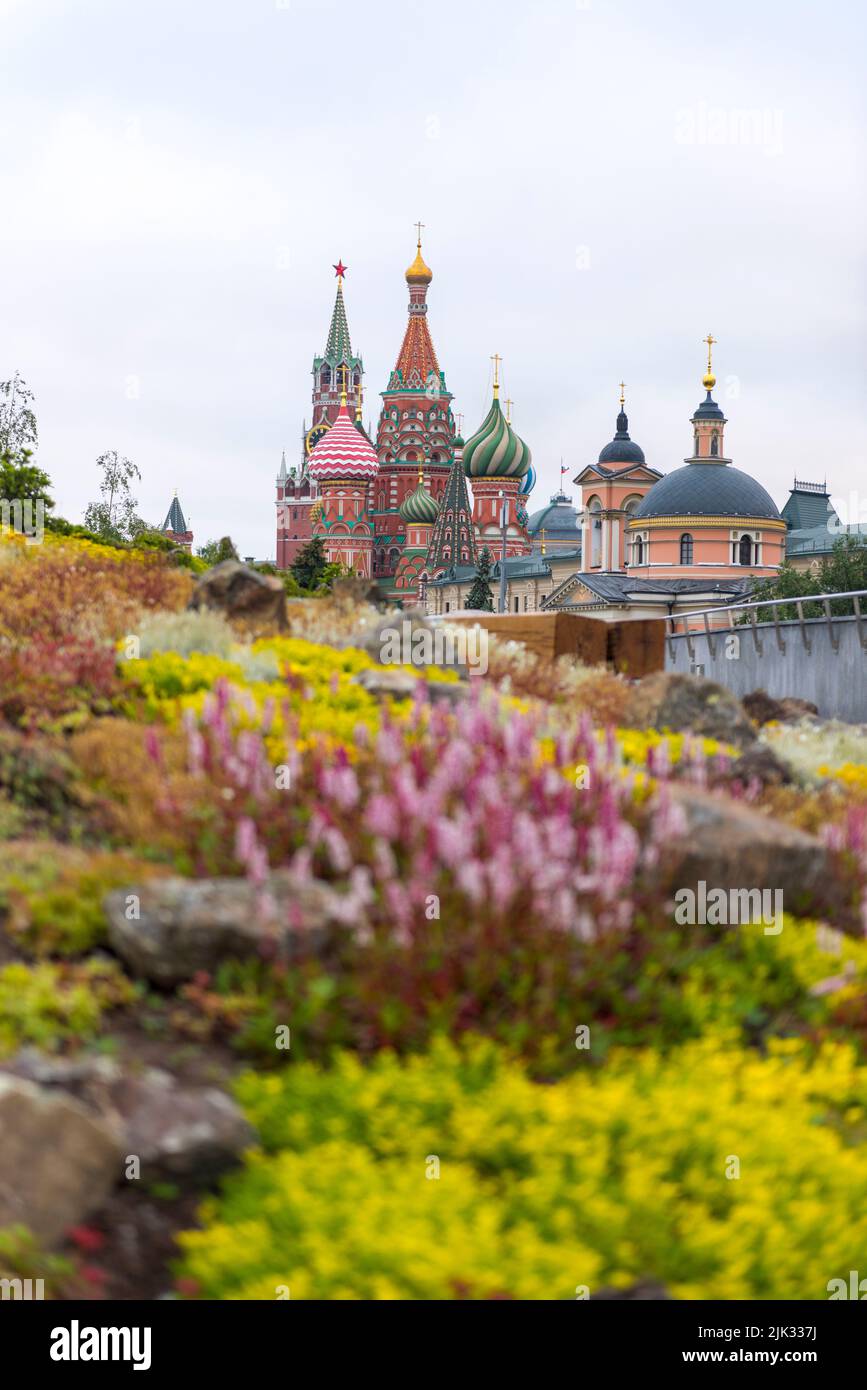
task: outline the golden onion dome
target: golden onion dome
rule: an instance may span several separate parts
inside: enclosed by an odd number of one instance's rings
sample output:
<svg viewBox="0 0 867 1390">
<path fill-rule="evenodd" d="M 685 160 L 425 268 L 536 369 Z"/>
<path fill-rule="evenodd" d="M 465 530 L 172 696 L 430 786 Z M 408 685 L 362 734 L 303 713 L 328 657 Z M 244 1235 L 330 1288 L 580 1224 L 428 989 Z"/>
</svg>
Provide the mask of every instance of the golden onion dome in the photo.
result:
<svg viewBox="0 0 867 1390">
<path fill-rule="evenodd" d="M 406 271 L 405 276 L 407 283 L 411 285 L 418 284 L 429 285 L 433 278 L 432 272 L 423 259 L 421 248 L 421 241 L 419 240 L 415 259 Z"/>
</svg>

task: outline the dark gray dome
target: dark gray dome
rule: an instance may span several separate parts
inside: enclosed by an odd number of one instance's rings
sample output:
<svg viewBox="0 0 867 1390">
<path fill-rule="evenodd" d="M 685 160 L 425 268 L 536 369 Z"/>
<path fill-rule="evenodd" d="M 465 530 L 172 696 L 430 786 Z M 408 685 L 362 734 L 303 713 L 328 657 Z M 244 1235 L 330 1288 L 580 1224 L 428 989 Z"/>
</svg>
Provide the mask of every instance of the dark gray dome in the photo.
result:
<svg viewBox="0 0 867 1390">
<path fill-rule="evenodd" d="M 529 518 L 526 529 L 530 537 L 536 537 L 543 527 L 546 533 L 546 538 L 570 536 L 580 543 L 581 532 L 577 509 L 567 495 L 560 493 L 551 498 L 550 503 L 545 507 L 534 512 Z"/>
<path fill-rule="evenodd" d="M 767 491 L 752 477 L 726 464 L 701 462 L 688 464 L 666 475 L 649 490 L 633 514 L 634 520 L 670 516 L 735 516 L 780 520 L 780 513 Z"/>
<path fill-rule="evenodd" d="M 622 408 L 617 420 L 617 431 L 612 442 L 603 448 L 599 455 L 598 462 L 604 464 L 645 463 L 645 454 L 639 445 L 631 441 L 628 430 L 628 417 Z"/>
</svg>

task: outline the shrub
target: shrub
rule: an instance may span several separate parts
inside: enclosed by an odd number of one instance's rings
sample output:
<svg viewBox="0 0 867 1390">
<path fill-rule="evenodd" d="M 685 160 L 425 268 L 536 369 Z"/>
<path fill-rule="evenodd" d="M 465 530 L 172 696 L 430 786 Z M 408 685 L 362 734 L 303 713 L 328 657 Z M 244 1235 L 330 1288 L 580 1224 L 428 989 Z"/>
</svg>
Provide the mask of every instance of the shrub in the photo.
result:
<svg viewBox="0 0 867 1390">
<path fill-rule="evenodd" d="M 237 638 L 230 624 L 222 613 L 204 608 L 170 613 L 157 613 L 145 619 L 140 628 L 140 657 L 146 659 L 158 653 L 174 653 L 185 658 L 194 653 L 214 655 L 227 658 L 237 643 Z"/>
<path fill-rule="evenodd" d="M 86 1041 L 98 1033 L 104 1012 L 131 1002 L 133 987 L 113 961 L 93 959 L 80 964 L 57 964 L 46 962 L 33 965 L 13 963 L 0 968 L 0 1056 L 9 1055 L 26 1045 L 35 1045 L 48 1050 L 57 1050 L 64 1045 Z"/>
<path fill-rule="evenodd" d="M 863 1152 L 867 1073 L 845 1045 L 827 1045 L 815 1058 L 797 1041 L 772 1044 L 765 1058 L 711 1038 L 662 1057 L 650 1052 L 617 1055 L 599 1072 L 575 1052 L 576 1074 L 552 1086 L 539 1086 L 492 1044 L 477 1042 L 462 1049 L 440 1040 L 427 1055 L 400 1062 L 386 1052 L 367 1067 L 343 1053 L 329 1072 L 297 1061 L 277 1076 L 245 1076 L 237 1091 L 264 1144 L 201 1210 L 203 1229 L 182 1234 L 180 1275 L 205 1298 L 268 1299 L 288 1284 L 293 1299 L 574 1299 L 577 1287 L 625 1286 L 650 1278 L 685 1299 L 825 1299 L 828 1280 L 858 1266 L 867 1238 L 867 1170 Z"/>
<path fill-rule="evenodd" d="M 114 653 L 110 647 L 87 638 L 52 639 L 35 632 L 27 642 L 13 645 L 0 639 L 0 718 L 27 730 L 50 726 L 62 718 L 107 711 L 120 688 Z"/>
<path fill-rule="evenodd" d="M 6 917 L 5 933 L 18 947 L 40 956 L 51 954 L 66 956 L 80 954 L 102 943 L 107 932 L 103 903 L 105 895 L 113 889 L 139 883 L 157 872 L 154 865 L 123 853 L 86 851 L 41 840 L 19 843 L 13 856 L 0 871 L 0 909 Z"/>
</svg>

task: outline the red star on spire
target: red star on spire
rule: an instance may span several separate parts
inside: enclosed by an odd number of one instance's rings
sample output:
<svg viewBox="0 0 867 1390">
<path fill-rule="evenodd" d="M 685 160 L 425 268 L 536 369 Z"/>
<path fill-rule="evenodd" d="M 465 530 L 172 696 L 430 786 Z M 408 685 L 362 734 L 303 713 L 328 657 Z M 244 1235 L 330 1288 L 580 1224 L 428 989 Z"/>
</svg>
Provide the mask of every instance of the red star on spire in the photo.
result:
<svg viewBox="0 0 867 1390">
<path fill-rule="evenodd" d="M 348 268 L 342 262 L 341 258 L 338 263 L 332 266 L 334 267 L 337 277 L 342 279 Z"/>
</svg>

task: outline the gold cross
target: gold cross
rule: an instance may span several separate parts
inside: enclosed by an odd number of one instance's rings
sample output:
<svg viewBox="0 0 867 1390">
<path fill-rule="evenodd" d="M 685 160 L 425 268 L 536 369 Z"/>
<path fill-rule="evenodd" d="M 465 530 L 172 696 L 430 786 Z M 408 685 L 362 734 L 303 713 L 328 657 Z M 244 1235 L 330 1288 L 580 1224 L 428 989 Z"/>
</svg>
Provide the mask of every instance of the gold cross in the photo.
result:
<svg viewBox="0 0 867 1390">
<path fill-rule="evenodd" d="M 499 389 L 499 366 L 503 359 L 499 354 L 494 354 L 491 359 L 494 364 L 494 389 L 497 393 Z"/>
<path fill-rule="evenodd" d="M 507 410 L 507 423 L 511 424 L 511 409 L 514 402 L 510 399 L 507 399 L 505 403 Z"/>
<path fill-rule="evenodd" d="M 540 532 L 541 540 L 541 554 L 545 555 L 546 551 L 545 538 L 545 528 L 541 528 Z"/>
<path fill-rule="evenodd" d="M 456 418 L 458 425 L 458 433 L 461 434 L 462 432 L 462 424 L 464 416 L 463 413 L 458 413 L 455 418 Z"/>
<path fill-rule="evenodd" d="M 417 228 L 418 236 L 418 246 L 420 250 L 421 244 L 421 234 L 426 224 L 424 224 L 419 221 L 415 224 Z"/>
<path fill-rule="evenodd" d="M 620 401 L 622 407 L 625 403 L 625 384 L 622 380 L 620 384 L 620 390 L 621 392 Z"/>
<path fill-rule="evenodd" d="M 716 344 L 718 340 L 715 340 L 710 333 L 704 341 L 708 347 L 708 373 L 711 373 L 712 369 L 712 347 Z"/>
</svg>

